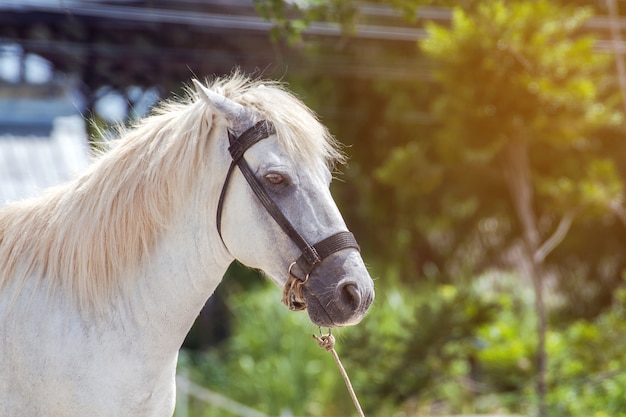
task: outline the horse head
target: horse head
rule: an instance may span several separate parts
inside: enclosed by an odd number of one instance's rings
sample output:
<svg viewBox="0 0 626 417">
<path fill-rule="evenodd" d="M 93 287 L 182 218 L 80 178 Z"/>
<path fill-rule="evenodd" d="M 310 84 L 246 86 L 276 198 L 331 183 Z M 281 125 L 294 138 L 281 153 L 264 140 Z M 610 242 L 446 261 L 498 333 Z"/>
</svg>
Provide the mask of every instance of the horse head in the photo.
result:
<svg viewBox="0 0 626 417">
<path fill-rule="evenodd" d="M 217 227 L 225 247 L 235 258 L 247 266 L 260 269 L 280 286 L 286 287 L 284 301 L 293 309 L 306 309 L 312 322 L 319 326 L 332 327 L 355 324 L 362 319 L 374 298 L 373 283 L 361 257 L 357 243 L 349 232 L 329 190 L 332 175 L 325 153 L 314 151 L 328 146 L 328 132 L 302 103 L 283 90 L 258 86 L 245 97 L 235 101 L 196 82 L 197 93 L 213 110 L 218 117 L 224 117 L 230 129 L 221 136 L 223 155 L 231 161 L 230 169 L 224 173 L 225 179 L 217 215 Z M 260 90 L 268 90 L 270 104 L 285 107 L 280 111 L 269 112 L 260 97 L 267 93 Z M 316 142 L 317 146 L 311 146 L 307 141 Z"/>
</svg>

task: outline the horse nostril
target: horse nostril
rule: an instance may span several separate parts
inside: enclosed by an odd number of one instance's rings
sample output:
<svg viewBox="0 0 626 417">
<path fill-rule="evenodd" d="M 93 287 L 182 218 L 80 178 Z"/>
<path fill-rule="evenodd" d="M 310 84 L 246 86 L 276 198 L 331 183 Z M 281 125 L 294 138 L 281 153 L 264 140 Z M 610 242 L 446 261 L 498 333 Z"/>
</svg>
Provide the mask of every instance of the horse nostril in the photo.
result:
<svg viewBox="0 0 626 417">
<path fill-rule="evenodd" d="M 341 300 L 344 304 L 350 306 L 352 310 L 356 310 L 360 306 L 361 302 L 361 294 L 356 284 L 352 282 L 343 283 L 339 288 Z"/>
</svg>

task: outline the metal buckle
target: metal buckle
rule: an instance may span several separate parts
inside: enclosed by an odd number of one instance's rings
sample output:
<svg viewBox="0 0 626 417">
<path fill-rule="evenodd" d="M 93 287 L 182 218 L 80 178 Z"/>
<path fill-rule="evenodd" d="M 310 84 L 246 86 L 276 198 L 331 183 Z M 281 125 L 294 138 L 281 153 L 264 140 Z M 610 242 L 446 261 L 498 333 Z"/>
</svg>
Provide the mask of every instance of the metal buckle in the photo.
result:
<svg viewBox="0 0 626 417">
<path fill-rule="evenodd" d="M 308 281 L 310 274 L 311 273 L 306 274 L 305 279 L 303 280 L 294 274 L 293 275 L 292 270 L 293 266 L 297 264 L 297 261 L 295 261 L 291 263 L 288 269 L 288 273 L 290 277 L 291 276 L 301 281 L 301 285 L 303 285 Z"/>
</svg>

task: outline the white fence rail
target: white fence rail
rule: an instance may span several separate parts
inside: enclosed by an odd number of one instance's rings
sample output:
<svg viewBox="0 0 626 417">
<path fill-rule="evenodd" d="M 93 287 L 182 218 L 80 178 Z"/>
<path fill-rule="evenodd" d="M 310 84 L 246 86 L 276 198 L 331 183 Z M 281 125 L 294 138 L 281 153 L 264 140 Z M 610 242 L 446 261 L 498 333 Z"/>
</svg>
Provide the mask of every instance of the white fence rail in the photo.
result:
<svg viewBox="0 0 626 417">
<path fill-rule="evenodd" d="M 218 393 L 196 384 L 183 375 L 177 375 L 177 407 L 175 417 L 189 417 L 188 405 L 190 396 L 203 402 L 225 410 L 239 417 L 271 417 L 258 411 Z"/>
<path fill-rule="evenodd" d="M 186 376 L 178 374 L 177 379 L 177 386 L 178 394 L 177 407 L 175 417 L 189 417 L 189 412 L 188 408 L 189 398 L 192 397 L 205 403 L 229 412 L 239 417 L 272 417 L 268 415 L 213 391 L 192 382 Z M 509 415 L 499 414 L 479 415 L 475 414 L 471 415 L 465 414 L 463 415 L 458 415 L 440 416 L 443 417 L 527 417 L 522 415 Z M 291 417 L 291 414 L 281 416 L 283 417 Z"/>
</svg>

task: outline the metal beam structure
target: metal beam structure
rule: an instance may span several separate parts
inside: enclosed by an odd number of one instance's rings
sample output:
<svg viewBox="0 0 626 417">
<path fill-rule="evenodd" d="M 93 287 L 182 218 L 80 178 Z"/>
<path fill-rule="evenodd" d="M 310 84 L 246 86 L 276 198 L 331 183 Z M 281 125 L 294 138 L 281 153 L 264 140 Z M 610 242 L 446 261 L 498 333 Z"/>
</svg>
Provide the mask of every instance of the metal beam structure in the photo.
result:
<svg viewBox="0 0 626 417">
<path fill-rule="evenodd" d="M 327 74 L 339 77 L 378 79 L 409 79 L 428 80 L 430 72 L 427 62 L 421 58 L 416 42 L 428 36 L 422 25 L 427 20 L 449 25 L 451 16 L 450 9 L 422 6 L 414 23 L 406 22 L 398 11 L 385 5 L 363 3 L 359 10 L 367 23 L 358 24 L 354 33 L 347 37 L 337 24 L 313 22 L 304 33 L 304 41 L 295 47 L 270 40 L 271 23 L 259 17 L 251 0 L 181 0 L 24 0 L 16 1 L 0 0 L 0 42 L 21 44 L 25 51 L 41 55 L 62 72 L 78 72 L 90 89 L 113 84 L 116 77 L 140 85 L 160 84 L 169 79 L 186 79 L 195 74 L 227 73 L 237 66 L 248 72 L 260 72 L 269 76 L 281 76 L 289 71 L 313 74 Z M 587 24 L 588 30 L 609 39 L 609 22 L 607 17 L 594 17 Z M 609 53 L 626 54 L 626 42 L 616 43 L 610 39 L 596 42 L 596 49 Z M 626 19 L 618 19 L 619 29 L 626 29 Z M 309 48 L 316 48 L 315 58 L 305 52 Z"/>
</svg>

